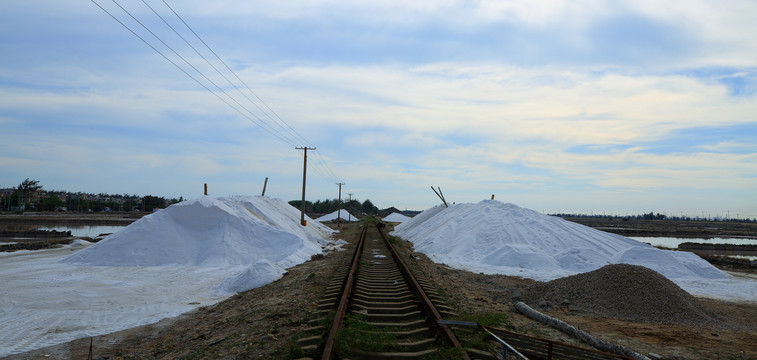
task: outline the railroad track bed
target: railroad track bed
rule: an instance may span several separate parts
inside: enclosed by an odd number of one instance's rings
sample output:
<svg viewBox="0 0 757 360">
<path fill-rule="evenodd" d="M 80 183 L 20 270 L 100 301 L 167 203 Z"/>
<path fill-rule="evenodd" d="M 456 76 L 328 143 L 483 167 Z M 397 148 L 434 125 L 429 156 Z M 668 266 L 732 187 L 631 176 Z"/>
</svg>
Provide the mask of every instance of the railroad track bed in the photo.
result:
<svg viewBox="0 0 757 360">
<path fill-rule="evenodd" d="M 454 335 L 445 325 L 442 330 L 435 320 L 456 315 L 426 279 L 410 273 L 402 261 L 396 260 L 399 256 L 389 243 L 385 235 L 378 228 L 368 227 L 363 229 L 354 255 L 350 264 L 342 264 L 335 272 L 319 304 L 316 318 L 298 343 L 308 358 L 337 359 L 453 359 L 468 358 L 457 340 L 450 341 L 448 337 Z"/>
<path fill-rule="evenodd" d="M 316 312 L 297 342 L 303 356 L 299 359 L 369 359 L 373 360 L 396 359 L 469 359 L 492 360 L 502 358 L 503 349 L 507 347 L 508 359 L 525 359 L 524 353 L 532 359 L 617 359 L 621 357 L 546 340 L 524 336 L 502 330 L 485 328 L 474 322 L 447 320 L 460 317 L 448 306 L 432 284 L 419 274 L 411 272 L 380 227 L 363 227 L 351 259 L 337 267 L 318 304 Z M 518 349 L 503 343 L 501 339 L 518 345 Z M 456 334 L 462 337 L 462 345 Z"/>
</svg>

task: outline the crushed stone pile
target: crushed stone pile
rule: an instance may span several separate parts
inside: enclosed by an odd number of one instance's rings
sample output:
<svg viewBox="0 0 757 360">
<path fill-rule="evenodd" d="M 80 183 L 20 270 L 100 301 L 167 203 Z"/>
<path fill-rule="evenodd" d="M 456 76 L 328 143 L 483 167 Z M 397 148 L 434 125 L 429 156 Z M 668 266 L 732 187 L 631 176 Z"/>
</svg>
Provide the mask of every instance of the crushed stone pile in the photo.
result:
<svg viewBox="0 0 757 360">
<path fill-rule="evenodd" d="M 527 303 L 538 307 L 553 306 L 565 307 L 570 310 L 595 314 L 608 317 L 636 321 L 693 325 L 715 324 L 719 322 L 716 316 L 705 309 L 696 298 L 662 275 L 646 267 L 627 264 L 611 264 L 591 272 L 583 273 L 533 285 L 523 292 L 522 299 Z"/>
</svg>

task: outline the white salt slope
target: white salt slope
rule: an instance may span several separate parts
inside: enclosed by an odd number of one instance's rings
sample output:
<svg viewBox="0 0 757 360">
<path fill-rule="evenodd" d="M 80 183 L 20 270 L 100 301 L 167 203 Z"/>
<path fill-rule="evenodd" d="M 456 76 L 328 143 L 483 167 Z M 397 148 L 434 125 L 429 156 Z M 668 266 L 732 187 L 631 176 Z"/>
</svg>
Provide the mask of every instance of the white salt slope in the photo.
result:
<svg viewBox="0 0 757 360">
<path fill-rule="evenodd" d="M 264 285 L 281 277 L 285 268 L 304 261 L 325 248 L 336 248 L 345 242 L 332 242 L 325 240 L 333 231 L 314 221 L 309 221 L 307 228 L 300 225 L 300 212 L 281 200 L 259 197 L 203 198 L 180 203 L 145 217 L 94 245 L 81 240 L 57 249 L 0 253 L 0 277 L 3 281 L 0 291 L 0 357 L 76 339 L 108 333 L 150 323 L 220 301 L 236 292 Z"/>
<path fill-rule="evenodd" d="M 337 217 L 341 218 L 344 221 L 358 221 L 358 218 L 350 214 L 345 210 L 339 210 L 333 212 L 329 214 L 324 215 L 316 219 L 316 221 L 323 222 L 329 221 L 333 221 L 337 219 Z"/>
<path fill-rule="evenodd" d="M 308 259 L 312 255 L 320 253 L 320 244 L 324 244 L 332 231 L 324 226 L 316 223 L 305 227 L 299 225 L 299 215 L 294 208 L 280 200 L 260 197 L 213 198 L 208 196 L 180 203 L 144 217 L 101 241 L 67 258 L 64 262 L 72 264 L 111 266 L 158 266 L 169 265 L 220 266 L 253 264 L 259 259 L 264 259 L 276 264 L 287 267 Z"/>
<path fill-rule="evenodd" d="M 220 292 L 215 288 L 226 278 L 244 270 L 244 266 L 215 268 L 182 266 L 162 266 L 156 267 L 76 266 L 58 261 L 82 248 L 72 244 L 61 248 L 7 253 L 0 253 L 0 351 L 0 358 L 10 355 L 81 338 L 110 333 L 176 316 L 198 307 L 213 304 L 233 294 L 228 292 Z"/>
<path fill-rule="evenodd" d="M 411 218 L 402 214 L 394 212 L 387 216 L 382 219 L 383 221 L 392 222 L 396 222 L 401 223 L 411 219 Z"/>
<path fill-rule="evenodd" d="M 646 266 L 687 287 L 687 291 L 715 295 L 710 280 L 729 281 L 731 277 L 692 253 L 660 250 L 651 246 L 619 235 L 608 233 L 510 204 L 489 200 L 485 200 L 477 204 L 457 204 L 447 208 L 441 205 L 427 210 L 395 228 L 393 234 L 413 242 L 417 251 L 425 253 L 435 261 L 455 267 L 472 271 L 520 276 L 543 281 L 594 270 L 611 263 L 626 263 Z M 744 292 L 732 288 L 720 296 L 732 298 L 748 298 L 757 295 L 757 287 L 753 286 Z"/>
<path fill-rule="evenodd" d="M 322 252 L 321 246 L 327 243 L 326 239 L 333 231 L 316 222 L 310 222 L 305 228 L 299 224 L 299 212 L 281 200 L 257 196 L 251 197 L 214 198 L 205 196 L 197 199 L 180 203 L 146 216 L 99 242 L 66 258 L 62 261 L 69 264 L 97 266 L 189 266 L 220 267 L 244 265 L 252 267 L 270 264 L 275 270 L 266 265 L 264 272 L 254 268 L 246 270 L 247 276 L 232 277 L 250 284 L 224 282 L 220 289 L 226 291 L 240 291 L 252 288 L 274 280 L 281 276 L 287 268 L 308 260 L 311 256 Z M 251 279 L 249 274 L 259 274 L 262 279 Z"/>
</svg>

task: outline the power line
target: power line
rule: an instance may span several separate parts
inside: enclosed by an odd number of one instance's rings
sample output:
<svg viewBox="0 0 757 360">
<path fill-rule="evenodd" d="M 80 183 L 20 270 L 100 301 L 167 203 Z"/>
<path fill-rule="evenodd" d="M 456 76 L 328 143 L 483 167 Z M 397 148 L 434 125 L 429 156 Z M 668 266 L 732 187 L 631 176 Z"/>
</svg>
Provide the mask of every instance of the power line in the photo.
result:
<svg viewBox="0 0 757 360">
<path fill-rule="evenodd" d="M 187 76 L 227 105 L 231 108 L 275 137 L 287 143 L 287 140 L 283 138 L 279 135 L 269 130 L 264 126 L 248 116 L 221 97 L 221 96 L 214 92 L 204 84 L 181 67 L 137 33 L 94 0 L 90 0 L 92 2 L 122 26 L 169 62 Z"/>
<path fill-rule="evenodd" d="M 244 92 L 225 75 L 193 45 L 182 35 L 162 16 L 151 6 L 144 0 L 141 1 L 168 27 L 180 38 L 219 75 L 241 95 L 257 108 L 261 113 L 276 123 L 276 121 L 262 108 L 254 101 L 247 96 Z M 216 53 L 211 49 L 209 47 L 169 5 L 164 0 L 164 3 L 191 32 L 214 54 Z M 301 136 L 297 139 L 298 134 L 293 136 L 291 127 L 286 128 L 281 126 L 280 124 L 276 124 L 283 130 L 296 139 L 289 144 L 292 145 L 296 141 L 302 142 L 303 140 L 306 142 Z M 226 67 L 230 72 L 236 76 L 236 75 L 216 54 L 216 56 Z M 270 108 L 263 101 L 258 98 L 269 110 Z M 236 77 L 244 84 L 238 76 Z"/>
<path fill-rule="evenodd" d="M 285 137 L 277 130 L 273 128 L 258 117 L 238 101 L 232 97 L 224 90 L 193 65 L 152 31 L 115 0 L 110 0 L 115 4 L 141 26 L 185 63 L 206 80 L 212 84 L 219 91 L 246 111 L 251 115 L 261 121 L 261 123 L 255 123 L 262 127 L 268 126 L 268 132 L 276 133 L 278 138 L 292 145 L 296 144 L 285 139 Z"/>
<path fill-rule="evenodd" d="M 301 135 L 285 121 L 272 109 L 232 70 L 227 64 L 192 28 L 165 0 L 161 0 L 175 15 L 197 38 L 226 68 L 230 72 L 235 76 L 237 80 L 245 86 L 270 112 L 274 114 L 277 119 L 297 137 L 304 142 L 312 147 L 311 143 Z"/>
<path fill-rule="evenodd" d="M 297 143 L 303 143 L 314 151 L 316 147 L 283 119 L 244 82 L 231 68 L 166 1 L 162 0 L 165 5 L 207 49 L 259 102 L 262 106 L 244 93 L 240 87 L 231 80 L 205 56 L 173 26 L 151 6 L 145 0 L 141 2 L 146 6 L 175 34 L 211 67 L 219 75 L 242 96 L 250 103 L 254 105 L 265 118 L 269 119 L 270 123 L 251 111 L 194 65 L 147 26 L 115 0 L 110 0 L 132 19 L 186 64 L 209 83 L 216 88 L 218 92 L 213 90 L 174 61 L 130 27 L 106 9 L 95 0 L 91 0 L 94 4 L 162 57 L 203 88 L 212 94 L 236 112 L 279 140 L 290 145 Z M 338 178 L 328 165 L 323 156 L 315 152 L 316 161 L 313 161 L 314 169 L 323 176 L 335 182 L 340 182 Z M 224 99 L 219 93 L 223 94 L 228 100 Z M 236 107 L 230 102 L 236 103 Z"/>
</svg>

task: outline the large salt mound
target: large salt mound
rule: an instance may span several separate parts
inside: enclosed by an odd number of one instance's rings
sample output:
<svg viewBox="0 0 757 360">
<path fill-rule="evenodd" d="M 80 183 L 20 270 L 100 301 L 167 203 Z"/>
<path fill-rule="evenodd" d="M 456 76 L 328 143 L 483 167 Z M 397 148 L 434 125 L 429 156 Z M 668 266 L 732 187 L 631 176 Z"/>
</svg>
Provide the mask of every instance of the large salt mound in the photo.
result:
<svg viewBox="0 0 757 360">
<path fill-rule="evenodd" d="M 237 275 L 224 281 L 220 289 L 227 291 L 241 291 L 273 281 L 284 273 L 284 269 L 306 261 L 313 255 L 321 253 L 321 245 L 325 245 L 332 231 L 319 223 L 311 220 L 305 228 L 299 224 L 299 212 L 281 200 L 257 196 L 252 197 L 215 198 L 206 196 L 193 200 L 179 203 L 144 217 L 118 232 L 89 247 L 75 253 L 61 261 L 69 264 L 97 266 L 168 266 L 173 265 L 211 267 L 243 266 L 248 268 Z"/>
<path fill-rule="evenodd" d="M 458 268 L 479 272 L 519 276 L 545 281 L 598 269 L 608 264 L 625 263 L 647 266 L 669 278 L 686 279 L 717 279 L 728 278 L 726 274 L 692 253 L 660 250 L 646 244 L 618 235 L 604 232 L 556 217 L 549 216 L 511 204 L 490 200 L 485 200 L 475 204 L 456 204 L 449 207 L 439 206 L 427 210 L 396 227 L 392 234 L 413 242 L 416 250 L 425 253 L 433 260 Z"/>
<path fill-rule="evenodd" d="M 331 221 L 335 221 L 339 217 L 343 221 L 358 221 L 358 218 L 350 214 L 345 210 L 338 210 L 328 214 L 324 215 L 316 219 L 316 221 L 323 222 Z"/>
<path fill-rule="evenodd" d="M 544 283 L 535 284 L 523 292 L 523 300 L 533 305 L 537 305 L 543 302 L 555 306 L 563 306 L 572 310 L 591 313 L 609 317 L 638 321 L 699 325 L 706 323 L 713 324 L 717 322 L 714 315 L 708 312 L 697 299 L 657 272 L 642 266 L 623 264 L 612 264 L 594 271 L 557 279 Z"/>
<path fill-rule="evenodd" d="M 410 220 L 411 218 L 402 214 L 394 212 L 387 216 L 382 219 L 384 221 L 401 223 Z"/>
</svg>

